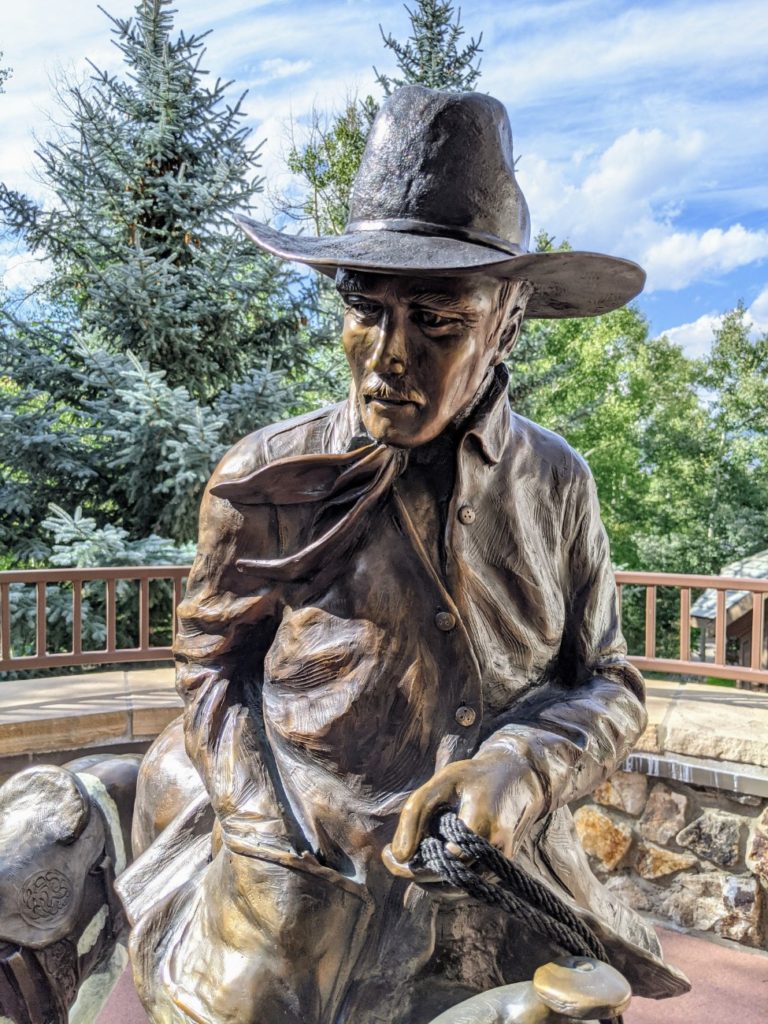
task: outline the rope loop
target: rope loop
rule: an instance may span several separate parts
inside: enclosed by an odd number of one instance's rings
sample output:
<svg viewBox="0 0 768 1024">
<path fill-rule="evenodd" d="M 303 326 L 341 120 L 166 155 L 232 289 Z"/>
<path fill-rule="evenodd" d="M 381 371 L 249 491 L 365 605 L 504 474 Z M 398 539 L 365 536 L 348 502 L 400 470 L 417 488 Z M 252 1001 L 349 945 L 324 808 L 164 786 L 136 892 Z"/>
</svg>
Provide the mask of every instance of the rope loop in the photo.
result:
<svg viewBox="0 0 768 1024">
<path fill-rule="evenodd" d="M 486 905 L 498 907 L 522 920 L 527 926 L 543 935 L 566 954 L 587 957 L 609 963 L 608 957 L 601 941 L 570 907 L 551 890 L 508 859 L 488 841 L 470 830 L 455 812 L 444 812 L 437 822 L 438 836 L 424 837 L 412 862 L 413 867 L 426 869 L 448 884 L 463 891 Z M 614 1024 L 620 1024 L 622 1018 L 615 1018 Z"/>
</svg>

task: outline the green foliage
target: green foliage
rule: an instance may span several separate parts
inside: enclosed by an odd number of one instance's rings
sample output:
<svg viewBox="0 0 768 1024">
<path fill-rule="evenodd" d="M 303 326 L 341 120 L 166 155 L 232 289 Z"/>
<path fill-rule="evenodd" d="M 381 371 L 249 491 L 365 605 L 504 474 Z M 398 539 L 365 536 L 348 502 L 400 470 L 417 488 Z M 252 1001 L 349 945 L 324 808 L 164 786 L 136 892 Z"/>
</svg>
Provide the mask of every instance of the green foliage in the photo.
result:
<svg viewBox="0 0 768 1024">
<path fill-rule="evenodd" d="M 349 100 L 342 112 L 334 117 L 330 126 L 317 110 L 313 110 L 308 139 L 300 146 L 294 144 L 289 151 L 287 159 L 288 168 L 303 179 L 306 189 L 305 198 L 291 211 L 310 222 L 316 234 L 341 234 L 347 222 L 349 197 L 365 146 L 372 121 L 378 111 L 378 105 L 372 97 L 368 96 L 361 101 L 355 98 Z"/>
<path fill-rule="evenodd" d="M 48 208 L 0 185 L 0 214 L 34 254 L 47 258 L 54 268 L 48 292 L 54 300 L 72 303 L 84 327 L 105 331 L 116 346 L 164 370 L 170 383 L 205 399 L 259 362 L 270 360 L 273 367 L 294 365 L 297 337 L 302 335 L 299 278 L 284 265 L 261 255 L 230 221 L 234 210 L 249 210 L 262 183 L 252 175 L 259 153 L 243 123 L 242 96 L 232 104 L 227 98 L 229 83 L 205 83 L 203 36 L 174 35 L 170 0 L 147 0 L 138 4 L 133 19 L 110 18 L 115 42 L 123 57 L 123 72 L 115 76 L 95 68 L 88 88 L 67 84 L 61 97 L 69 123 L 58 138 L 43 142 L 38 152 L 40 176 L 57 198 Z"/>
<path fill-rule="evenodd" d="M 253 174 L 258 154 L 243 123 L 242 99 L 228 101 L 229 83 L 209 82 L 202 66 L 204 37 L 175 33 L 170 0 L 141 0 L 132 19 L 110 18 L 114 40 L 124 60 L 119 75 L 95 69 L 88 87 L 67 84 L 62 94 L 66 126 L 39 148 L 40 175 L 54 197 L 45 207 L 0 184 L 0 216 L 21 241 L 53 269 L 36 299 L 0 296 L 0 538 L 8 565 L 49 563 L 56 557 L 46 519 L 50 505 L 82 509 L 83 522 L 122 533 L 148 555 L 157 535 L 181 544 L 194 539 L 201 490 L 221 453 L 242 434 L 326 399 L 337 369 L 326 348 L 329 337 L 322 315 L 306 311 L 316 300 L 314 289 L 286 265 L 260 253 L 231 222 L 232 213 L 249 209 L 262 184 Z M 312 392 L 303 382 L 312 370 Z"/>
<path fill-rule="evenodd" d="M 715 335 L 712 351 L 706 365 L 703 381 L 712 426 L 703 455 L 709 482 L 709 500 L 702 512 L 701 522 L 718 564 L 730 562 L 768 546 L 768 333 L 752 339 L 744 307 L 740 305 L 725 316 Z"/>
<path fill-rule="evenodd" d="M 624 569 L 712 574 L 724 565 L 768 546 L 768 336 L 753 338 L 741 305 L 724 317 L 707 360 L 691 360 L 664 337 L 651 339 L 644 319 L 632 306 L 595 319 L 528 322 L 510 360 L 512 405 L 520 412 L 564 435 L 587 459 L 595 477 L 615 564 Z M 660 588 L 657 595 L 658 654 L 677 656 L 679 628 L 679 596 L 673 588 Z M 644 633 L 645 588 L 624 589 L 622 615 L 631 652 L 641 653 Z"/>
<path fill-rule="evenodd" d="M 13 69 L 0 67 L 0 94 L 5 93 L 4 84 L 10 76 Z M 2 51 L 0 51 L 0 59 L 2 59 L 3 55 Z"/>
<path fill-rule="evenodd" d="M 0 443 L 5 471 L 0 486 L 0 544 L 12 547 L 19 562 L 35 562 L 53 557 L 40 532 L 50 503 L 74 505 L 138 539 L 156 533 L 182 543 L 194 539 L 201 491 L 220 456 L 238 437 L 304 405 L 301 387 L 290 383 L 284 375 L 255 368 L 204 404 L 181 385 L 173 386 L 164 371 L 151 369 L 132 354 L 114 349 L 100 332 L 59 332 L 46 320 L 8 326 L 0 339 L 0 389 L 4 399 L 0 413 Z"/>
<path fill-rule="evenodd" d="M 458 48 L 463 32 L 460 9 L 456 11 L 448 0 L 418 0 L 413 8 L 405 7 L 411 22 L 411 35 L 405 43 L 401 43 L 379 26 L 385 47 L 393 53 L 401 76 L 392 78 L 376 72 L 377 80 L 387 96 L 396 88 L 406 85 L 418 85 L 461 92 L 472 90 L 480 76 L 480 62 L 476 59 L 481 51 L 482 32 L 476 41 L 473 37 L 463 49 Z"/>
</svg>

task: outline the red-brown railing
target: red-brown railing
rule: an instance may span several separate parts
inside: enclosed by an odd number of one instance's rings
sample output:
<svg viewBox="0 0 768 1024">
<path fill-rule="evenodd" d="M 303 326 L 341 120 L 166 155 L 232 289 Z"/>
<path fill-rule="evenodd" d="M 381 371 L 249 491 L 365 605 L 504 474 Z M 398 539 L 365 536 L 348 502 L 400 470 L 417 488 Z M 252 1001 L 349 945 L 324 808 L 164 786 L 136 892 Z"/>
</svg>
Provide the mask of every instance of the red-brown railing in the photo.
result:
<svg viewBox="0 0 768 1024">
<path fill-rule="evenodd" d="M 163 660 L 172 658 L 170 646 L 151 646 L 150 581 L 165 580 L 172 584 L 172 624 L 189 570 L 189 566 L 153 566 L 80 569 L 43 569 L 0 572 L 0 671 Z M 643 671 L 741 680 L 747 683 L 768 684 L 768 666 L 764 651 L 764 610 L 768 581 L 748 578 L 620 571 L 616 575 L 619 600 L 627 587 L 645 587 L 645 630 L 643 655 L 631 655 L 632 662 Z M 749 666 L 728 664 L 726 660 L 727 619 L 726 597 L 728 590 L 752 594 L 751 662 Z M 32 584 L 36 587 L 35 653 L 13 654 L 12 641 L 10 587 L 15 584 Z M 716 592 L 714 656 L 711 661 L 691 657 L 691 591 L 713 588 Z M 71 650 L 50 652 L 47 647 L 46 587 L 55 584 L 72 586 Z M 660 586 L 679 590 L 679 657 L 657 657 L 657 591 Z M 103 581 L 106 589 L 105 602 L 106 643 L 101 649 L 83 649 L 82 584 Z M 117 646 L 117 585 L 119 581 L 137 581 L 139 590 L 138 641 L 137 646 Z"/>
<path fill-rule="evenodd" d="M 182 596 L 184 581 L 189 573 L 189 566 L 151 566 L 78 569 L 45 569 L 0 571 L 0 671 L 166 660 L 172 657 L 170 645 L 152 646 L 151 635 L 161 625 L 169 636 L 174 633 L 176 608 Z M 15 584 L 34 585 L 36 591 L 35 626 L 36 636 L 35 653 L 14 653 L 12 644 L 11 601 L 11 587 Z M 72 619 L 70 651 L 50 652 L 48 645 L 47 586 L 71 585 Z M 103 581 L 105 586 L 105 646 L 98 649 L 83 649 L 82 585 Z M 134 581 L 138 583 L 138 644 L 134 646 L 117 646 L 117 588 L 120 581 Z M 166 615 L 163 623 L 152 623 L 150 616 L 150 581 L 168 581 L 171 585 L 171 618 Z"/>
<path fill-rule="evenodd" d="M 645 612 L 644 655 L 629 658 L 642 671 L 646 671 L 737 680 L 752 684 L 768 684 L 768 665 L 764 648 L 764 618 L 765 596 L 768 592 L 768 580 L 737 577 L 619 571 L 615 573 L 620 603 L 625 587 L 638 586 L 645 588 Z M 726 656 L 727 633 L 727 594 L 729 592 L 744 592 L 752 597 L 752 620 L 750 644 L 750 662 L 749 666 L 727 663 Z M 711 589 L 716 590 L 714 651 L 712 660 L 691 658 L 691 591 Z M 671 587 L 679 590 L 679 657 L 657 657 L 657 591 L 659 587 Z"/>
</svg>

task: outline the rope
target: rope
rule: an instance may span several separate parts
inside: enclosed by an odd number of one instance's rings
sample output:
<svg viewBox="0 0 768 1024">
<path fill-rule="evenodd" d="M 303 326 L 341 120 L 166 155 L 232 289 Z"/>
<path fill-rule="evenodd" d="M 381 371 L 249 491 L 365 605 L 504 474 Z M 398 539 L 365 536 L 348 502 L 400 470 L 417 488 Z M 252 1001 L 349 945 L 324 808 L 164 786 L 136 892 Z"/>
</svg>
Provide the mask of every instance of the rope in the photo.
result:
<svg viewBox="0 0 768 1024">
<path fill-rule="evenodd" d="M 422 840 L 412 864 L 416 868 L 423 868 L 439 876 L 443 881 L 488 905 L 498 907 L 517 917 L 569 954 L 609 962 L 605 949 L 597 936 L 555 893 L 505 857 L 486 840 L 470 830 L 453 811 L 442 814 L 437 824 L 440 837 L 428 837 Z M 499 881 L 492 882 L 482 876 L 481 871 L 492 873 Z M 600 1024 L 622 1024 L 622 1018 L 618 1017 Z M 458 848 L 458 856 L 446 847 L 447 842 Z"/>
</svg>

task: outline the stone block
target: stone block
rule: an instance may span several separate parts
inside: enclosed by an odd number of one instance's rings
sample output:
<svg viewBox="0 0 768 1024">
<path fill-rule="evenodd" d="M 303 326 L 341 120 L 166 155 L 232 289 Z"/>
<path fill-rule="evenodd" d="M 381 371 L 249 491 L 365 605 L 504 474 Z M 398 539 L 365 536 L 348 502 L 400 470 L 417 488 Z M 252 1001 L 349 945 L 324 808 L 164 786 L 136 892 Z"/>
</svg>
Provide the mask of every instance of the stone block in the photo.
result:
<svg viewBox="0 0 768 1024">
<path fill-rule="evenodd" d="M 723 867 L 732 867 L 737 864 L 740 858 L 740 848 L 741 838 L 745 823 L 744 819 L 737 815 L 713 809 L 706 809 L 700 816 L 679 832 L 676 838 L 677 844 L 691 850 L 699 856 Z"/>
<path fill-rule="evenodd" d="M 631 847 L 632 841 L 632 830 L 622 822 L 615 821 L 609 814 L 594 806 L 586 805 L 579 808 L 574 815 L 576 830 L 586 852 L 597 860 L 604 869 L 612 870 L 619 864 Z"/>
<path fill-rule="evenodd" d="M 657 887 L 642 883 L 630 875 L 619 873 L 607 878 L 604 884 L 606 889 L 614 896 L 633 909 L 641 913 L 654 912 L 657 908 L 659 897 L 663 891 Z"/>
<path fill-rule="evenodd" d="M 663 741 L 665 751 L 696 757 L 730 761 L 748 765 L 768 767 L 768 703 L 755 707 L 752 702 L 742 701 L 729 695 L 727 700 L 714 696 L 708 701 L 689 701 L 682 699 L 676 702 L 665 719 Z"/>
<path fill-rule="evenodd" d="M 680 927 L 714 932 L 720 936 L 760 948 L 765 938 L 762 923 L 763 895 L 756 879 L 746 875 L 732 875 L 716 870 L 699 874 L 683 874 L 674 879 L 667 890 L 660 890 L 651 911 L 671 920 Z"/>
<path fill-rule="evenodd" d="M 764 888 L 768 889 L 768 807 L 755 821 L 748 840 L 746 854 L 746 863 L 748 868 L 761 882 Z"/>
<path fill-rule="evenodd" d="M 679 871 L 697 867 L 698 861 L 694 854 L 682 853 L 664 848 L 643 840 L 638 847 L 638 855 L 636 861 L 636 871 L 645 879 L 651 880 L 671 875 Z"/>
<path fill-rule="evenodd" d="M 643 774 L 635 772 L 620 772 L 615 773 L 612 777 L 596 789 L 593 796 L 597 803 L 605 806 L 614 807 L 635 817 L 641 813 L 645 805 L 648 789 L 647 777 Z"/>
<path fill-rule="evenodd" d="M 673 838 L 684 827 L 688 799 L 682 794 L 677 793 L 662 783 L 657 783 L 652 788 L 643 814 L 638 826 L 640 832 L 644 838 L 663 845 Z"/>
<path fill-rule="evenodd" d="M 639 752 L 648 753 L 662 753 L 663 748 L 659 739 L 659 723 L 649 723 L 644 731 L 635 743 L 633 749 Z"/>
</svg>

